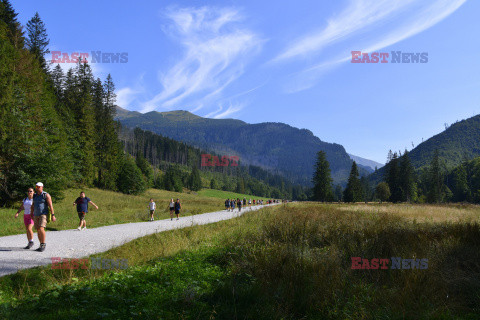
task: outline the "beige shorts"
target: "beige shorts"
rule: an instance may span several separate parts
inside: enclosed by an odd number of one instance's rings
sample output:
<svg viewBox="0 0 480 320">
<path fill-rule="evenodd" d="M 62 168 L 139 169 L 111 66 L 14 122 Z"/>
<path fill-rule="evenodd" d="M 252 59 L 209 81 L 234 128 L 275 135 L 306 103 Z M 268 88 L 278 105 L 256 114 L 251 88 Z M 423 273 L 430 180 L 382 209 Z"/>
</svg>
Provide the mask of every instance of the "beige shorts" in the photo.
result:
<svg viewBox="0 0 480 320">
<path fill-rule="evenodd" d="M 34 226 L 37 231 L 40 227 L 45 228 L 46 228 L 47 222 L 47 216 L 45 215 L 42 215 L 38 216 L 34 216 Z"/>
</svg>

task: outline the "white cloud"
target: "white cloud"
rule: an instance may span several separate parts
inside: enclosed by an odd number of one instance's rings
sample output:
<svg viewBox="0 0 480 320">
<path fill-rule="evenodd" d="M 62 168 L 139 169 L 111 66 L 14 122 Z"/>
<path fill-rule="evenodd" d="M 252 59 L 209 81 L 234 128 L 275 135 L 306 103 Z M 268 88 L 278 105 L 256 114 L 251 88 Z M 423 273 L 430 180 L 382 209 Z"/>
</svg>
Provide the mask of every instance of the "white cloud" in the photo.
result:
<svg viewBox="0 0 480 320">
<path fill-rule="evenodd" d="M 218 95 L 231 83 L 243 74 L 245 65 L 250 57 L 258 51 L 262 41 L 257 35 L 248 29 L 239 27 L 237 23 L 243 19 L 239 12 L 230 8 L 221 8 L 203 7 L 198 9 L 194 8 L 186 8 L 168 11 L 166 17 L 173 22 L 166 30 L 178 39 L 184 50 L 183 57 L 168 70 L 159 76 L 163 90 L 145 104 L 143 111 L 150 111 L 159 107 L 167 109 L 177 106 L 187 100 L 195 100 L 197 105 L 204 105 L 209 100 Z"/>
<path fill-rule="evenodd" d="M 270 62 L 276 63 L 294 59 L 304 60 L 304 56 L 319 56 L 322 50 L 330 46 L 335 42 L 342 44 L 337 51 L 337 58 L 328 59 L 318 58 L 316 63 L 303 69 L 292 77 L 289 77 L 288 83 L 285 87 L 287 93 L 297 92 L 310 88 L 315 85 L 319 78 L 332 69 L 343 63 L 351 60 L 351 49 L 359 50 L 363 48 L 362 52 L 372 52 L 392 45 L 417 34 L 433 26 L 447 17 L 459 8 L 467 0 L 429 0 L 423 1 L 401 0 L 364 0 L 356 1 L 352 0 L 349 6 L 336 18 L 329 20 L 327 27 L 315 33 L 307 35 L 296 41 Z M 379 24 L 383 27 L 374 30 L 370 38 L 366 36 L 371 29 Z M 341 43 L 349 37 L 353 38 L 347 43 Z M 395 21 L 394 25 L 388 25 L 388 21 Z M 360 43 L 352 48 L 354 42 Z M 354 37 L 361 33 L 362 37 Z"/>
<path fill-rule="evenodd" d="M 225 118 L 230 115 L 239 111 L 243 109 L 244 106 L 241 104 L 234 104 L 234 105 L 230 103 L 229 107 L 224 111 L 212 117 L 215 119 Z M 220 112 L 222 109 L 222 107 L 220 107 Z"/>
<path fill-rule="evenodd" d="M 349 5 L 338 17 L 328 20 L 325 28 L 304 36 L 292 44 L 282 53 L 276 57 L 273 61 L 279 61 L 294 58 L 298 56 L 305 56 L 313 53 L 317 53 L 327 46 L 335 42 L 343 40 L 386 18 L 390 18 L 400 12 L 416 0 L 351 0 Z"/>
<path fill-rule="evenodd" d="M 126 87 L 121 89 L 117 90 L 116 95 L 117 96 L 116 103 L 119 106 L 125 109 L 129 107 L 132 102 L 136 99 L 136 95 L 142 91 L 138 90 L 135 90 L 129 87 Z"/>
</svg>

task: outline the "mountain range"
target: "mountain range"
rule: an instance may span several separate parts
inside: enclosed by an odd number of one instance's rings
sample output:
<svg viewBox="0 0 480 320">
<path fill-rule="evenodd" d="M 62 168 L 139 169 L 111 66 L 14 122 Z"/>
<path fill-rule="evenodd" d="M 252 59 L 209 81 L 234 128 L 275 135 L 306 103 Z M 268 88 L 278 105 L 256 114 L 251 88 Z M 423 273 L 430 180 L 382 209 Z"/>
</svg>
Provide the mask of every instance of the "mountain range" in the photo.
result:
<svg viewBox="0 0 480 320">
<path fill-rule="evenodd" d="M 158 112 L 154 111 L 143 114 L 138 112 L 130 111 L 117 107 L 117 119 L 126 127 L 137 127 L 214 152 L 224 155 L 235 155 L 240 157 L 240 163 L 259 166 L 283 175 L 294 182 L 309 185 L 312 178 L 317 151 L 325 151 L 330 165 L 333 180 L 335 184 L 345 185 L 353 162 L 350 156 L 341 145 L 322 141 L 309 130 L 296 128 L 283 123 L 269 122 L 254 124 L 249 124 L 243 121 L 234 119 L 216 119 L 204 118 L 185 111 Z M 370 161 L 367 166 L 359 163 L 360 175 L 367 175 L 373 171 Z"/>
</svg>

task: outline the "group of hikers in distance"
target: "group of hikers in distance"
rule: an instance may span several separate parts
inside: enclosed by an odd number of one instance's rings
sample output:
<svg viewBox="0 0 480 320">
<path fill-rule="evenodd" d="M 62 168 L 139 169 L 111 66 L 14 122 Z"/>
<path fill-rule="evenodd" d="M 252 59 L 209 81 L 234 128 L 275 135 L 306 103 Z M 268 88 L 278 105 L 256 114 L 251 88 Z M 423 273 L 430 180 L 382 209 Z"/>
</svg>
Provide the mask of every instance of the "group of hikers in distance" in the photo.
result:
<svg viewBox="0 0 480 320">
<path fill-rule="evenodd" d="M 233 212 L 236 206 L 237 207 L 239 212 L 241 211 L 242 207 L 246 208 L 247 204 L 250 209 L 252 204 L 252 199 L 248 199 L 248 203 L 246 198 L 243 198 L 243 200 L 239 198 L 235 199 L 234 198 L 230 199 L 226 199 L 225 202 L 225 209 L 227 212 L 231 211 Z M 263 205 L 264 200 L 260 199 L 258 200 L 254 199 L 253 198 L 253 205 Z M 278 203 L 278 200 L 270 200 L 266 200 L 266 204 Z"/>
</svg>

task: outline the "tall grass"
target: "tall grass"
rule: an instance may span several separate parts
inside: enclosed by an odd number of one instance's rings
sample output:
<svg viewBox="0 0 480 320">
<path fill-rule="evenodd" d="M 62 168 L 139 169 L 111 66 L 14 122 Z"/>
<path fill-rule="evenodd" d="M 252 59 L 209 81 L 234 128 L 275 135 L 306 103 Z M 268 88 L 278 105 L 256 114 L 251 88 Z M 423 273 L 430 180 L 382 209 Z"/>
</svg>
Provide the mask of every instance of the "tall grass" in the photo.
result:
<svg viewBox="0 0 480 320">
<path fill-rule="evenodd" d="M 9 317 L 24 318 L 41 315 L 46 319 L 54 315 L 59 319 L 74 317 L 128 319 L 132 318 L 203 319 L 477 319 L 480 312 L 480 227 L 478 222 L 466 220 L 417 222 L 400 214 L 361 209 L 356 205 L 348 206 L 308 204 L 273 207 L 246 214 L 239 218 L 212 224 L 161 233 L 138 239 L 101 255 L 112 258 L 127 258 L 132 267 L 123 272 L 99 272 L 95 274 L 90 270 L 72 270 L 60 272 L 46 268 L 27 270 L 0 279 L 0 289 L 3 293 L 3 314 Z M 351 270 L 351 257 L 376 258 L 428 258 L 428 269 L 386 270 Z M 37 281 L 51 284 L 47 291 Z"/>
</svg>

